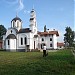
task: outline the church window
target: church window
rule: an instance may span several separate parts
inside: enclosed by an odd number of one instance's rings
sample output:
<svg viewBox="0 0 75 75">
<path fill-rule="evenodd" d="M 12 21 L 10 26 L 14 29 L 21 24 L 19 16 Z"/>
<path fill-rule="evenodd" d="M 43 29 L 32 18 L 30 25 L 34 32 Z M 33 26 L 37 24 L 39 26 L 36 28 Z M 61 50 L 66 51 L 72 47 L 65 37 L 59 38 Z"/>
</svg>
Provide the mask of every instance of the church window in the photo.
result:
<svg viewBox="0 0 75 75">
<path fill-rule="evenodd" d="M 24 40 L 26 46 L 27 43 L 27 38 L 25 36 Z"/>
<path fill-rule="evenodd" d="M 17 22 L 17 27 L 19 27 L 19 22 Z"/>
<path fill-rule="evenodd" d="M 13 22 L 13 27 L 15 27 L 15 22 Z"/>
<path fill-rule="evenodd" d="M 23 45 L 23 38 L 21 38 L 21 45 Z"/>
<path fill-rule="evenodd" d="M 44 38 L 42 38 L 42 41 L 44 41 Z"/>
<path fill-rule="evenodd" d="M 11 32 L 12 34 L 12 29 Z"/>
<path fill-rule="evenodd" d="M 9 39 L 8 41 L 8 45 L 10 45 Z"/>
</svg>

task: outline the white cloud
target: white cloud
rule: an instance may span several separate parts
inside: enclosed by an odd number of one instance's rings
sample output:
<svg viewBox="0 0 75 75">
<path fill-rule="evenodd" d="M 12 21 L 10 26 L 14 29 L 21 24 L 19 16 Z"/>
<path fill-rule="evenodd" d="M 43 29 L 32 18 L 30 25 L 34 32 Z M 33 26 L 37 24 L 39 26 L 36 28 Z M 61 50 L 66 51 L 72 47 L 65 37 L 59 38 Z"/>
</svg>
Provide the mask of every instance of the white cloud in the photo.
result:
<svg viewBox="0 0 75 75">
<path fill-rule="evenodd" d="M 3 0 L 5 3 L 10 4 L 14 4 L 18 3 L 18 0 Z"/>
<path fill-rule="evenodd" d="M 17 7 L 16 11 L 18 15 L 19 12 L 23 10 L 24 12 L 24 14 L 26 14 L 30 13 L 30 11 L 25 9 L 25 7 L 23 1 L 25 0 L 3 0 L 4 2 L 8 4 L 13 6 L 14 5 L 18 6 Z"/>
<path fill-rule="evenodd" d="M 27 14 L 28 13 L 29 15 L 30 11 L 26 10 L 24 10 L 24 13 Z"/>
<path fill-rule="evenodd" d="M 19 6 L 17 9 L 18 12 L 24 9 L 24 7 L 23 0 L 18 0 Z"/>
</svg>

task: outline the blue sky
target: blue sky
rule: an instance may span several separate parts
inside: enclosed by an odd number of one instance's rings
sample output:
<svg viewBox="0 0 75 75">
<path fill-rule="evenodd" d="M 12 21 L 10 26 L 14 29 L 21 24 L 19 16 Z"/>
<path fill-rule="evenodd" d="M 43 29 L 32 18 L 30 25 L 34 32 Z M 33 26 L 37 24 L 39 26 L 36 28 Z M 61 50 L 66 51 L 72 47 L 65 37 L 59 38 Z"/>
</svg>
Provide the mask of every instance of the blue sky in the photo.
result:
<svg viewBox="0 0 75 75">
<path fill-rule="evenodd" d="M 29 13 L 33 7 L 34 4 L 34 8 L 36 12 L 37 18 L 38 29 L 39 31 L 43 31 L 44 24 L 45 25 L 46 25 L 48 29 L 52 30 L 53 29 L 59 30 L 58 31 L 60 36 L 58 37 L 61 37 L 57 40 L 62 41 L 63 41 L 63 35 L 65 32 L 65 27 L 69 26 L 74 30 L 75 30 L 74 25 L 75 25 L 74 22 L 74 12 L 75 14 L 74 9 L 75 6 L 74 5 L 75 0 L 0 0 L 0 24 L 2 24 L 8 29 L 10 26 L 11 28 L 11 20 L 16 16 L 16 12 L 18 12 L 18 16 L 22 19 L 23 23 L 23 26 L 24 28 L 29 27 L 30 22 L 29 24 L 30 13 Z"/>
</svg>

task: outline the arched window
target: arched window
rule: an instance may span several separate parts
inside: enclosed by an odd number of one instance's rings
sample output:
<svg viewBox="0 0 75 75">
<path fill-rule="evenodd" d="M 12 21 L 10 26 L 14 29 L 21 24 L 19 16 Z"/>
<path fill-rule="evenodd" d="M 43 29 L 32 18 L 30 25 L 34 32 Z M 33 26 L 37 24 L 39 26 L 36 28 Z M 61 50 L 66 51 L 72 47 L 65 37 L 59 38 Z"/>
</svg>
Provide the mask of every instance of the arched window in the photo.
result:
<svg viewBox="0 0 75 75">
<path fill-rule="evenodd" d="M 19 27 L 19 22 L 17 22 L 17 27 Z"/>
<path fill-rule="evenodd" d="M 12 29 L 11 32 L 12 34 Z"/>
<path fill-rule="evenodd" d="M 23 38 L 21 38 L 21 45 L 23 45 Z"/>
<path fill-rule="evenodd" d="M 8 45 L 10 45 L 9 39 L 8 41 Z"/>
<path fill-rule="evenodd" d="M 27 43 L 27 38 L 25 36 L 24 40 L 25 46 Z"/>
<path fill-rule="evenodd" d="M 13 22 L 13 27 L 15 27 L 15 22 Z"/>
</svg>

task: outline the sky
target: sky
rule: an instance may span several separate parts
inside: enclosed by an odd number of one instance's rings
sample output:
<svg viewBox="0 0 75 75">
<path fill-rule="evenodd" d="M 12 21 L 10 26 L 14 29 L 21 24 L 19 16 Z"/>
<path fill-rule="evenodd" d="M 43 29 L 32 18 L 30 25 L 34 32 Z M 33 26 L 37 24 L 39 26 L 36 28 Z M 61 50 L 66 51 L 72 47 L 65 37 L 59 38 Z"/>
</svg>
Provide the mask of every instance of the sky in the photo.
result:
<svg viewBox="0 0 75 75">
<path fill-rule="evenodd" d="M 75 20 L 74 22 L 75 15 L 75 11 L 73 10 L 75 10 L 74 6 L 75 8 L 74 2 L 75 4 L 75 0 L 0 0 L 0 24 L 4 25 L 7 29 L 11 27 L 11 21 L 16 15 L 16 13 L 18 13 L 18 17 L 21 18 L 22 22 L 23 20 L 23 24 L 22 27 L 25 28 L 29 27 L 30 21 L 29 23 L 30 15 L 30 11 L 32 10 L 33 6 L 36 12 L 36 16 L 38 27 L 38 31 L 43 31 L 44 26 L 45 24 L 47 28 L 51 30 L 53 29 L 58 30 L 59 34 L 58 42 L 59 40 L 59 42 L 63 42 L 63 40 L 64 36 L 63 36 L 65 32 L 65 29 L 67 26 L 72 28 L 72 30 L 75 30 Z"/>
</svg>

